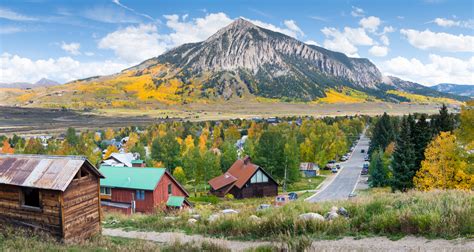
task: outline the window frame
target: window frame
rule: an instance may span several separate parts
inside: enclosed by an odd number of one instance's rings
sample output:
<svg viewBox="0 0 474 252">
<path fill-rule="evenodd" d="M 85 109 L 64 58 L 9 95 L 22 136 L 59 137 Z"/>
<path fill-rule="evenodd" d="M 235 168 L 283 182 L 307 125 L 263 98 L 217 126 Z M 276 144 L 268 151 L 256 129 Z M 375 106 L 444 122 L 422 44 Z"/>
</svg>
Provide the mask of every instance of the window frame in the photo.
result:
<svg viewBox="0 0 474 252">
<path fill-rule="evenodd" d="M 43 208 L 42 201 L 42 197 L 41 190 L 37 188 L 22 187 L 21 189 L 20 187 L 20 207 L 24 209 L 40 212 L 41 212 Z M 31 205 L 27 205 L 26 202 L 25 192 L 26 190 L 37 191 L 38 193 L 38 204 L 37 206 Z"/>
<path fill-rule="evenodd" d="M 111 188 L 109 187 L 105 187 L 101 186 L 100 189 L 100 194 L 106 196 L 111 196 Z M 104 189 L 104 193 L 103 191 Z M 108 190 L 108 194 L 107 192 Z"/>
<path fill-rule="evenodd" d="M 137 200 L 141 201 L 145 200 L 146 196 L 145 198 L 145 190 L 136 190 L 135 195 L 135 200 L 136 200 L 139 201 Z"/>
</svg>

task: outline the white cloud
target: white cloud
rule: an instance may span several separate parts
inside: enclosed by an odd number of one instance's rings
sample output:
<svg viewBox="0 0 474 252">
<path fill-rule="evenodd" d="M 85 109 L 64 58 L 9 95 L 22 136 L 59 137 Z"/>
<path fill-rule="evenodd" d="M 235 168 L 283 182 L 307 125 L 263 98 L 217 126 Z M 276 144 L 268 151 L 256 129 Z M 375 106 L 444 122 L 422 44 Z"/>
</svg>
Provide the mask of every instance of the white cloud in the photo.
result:
<svg viewBox="0 0 474 252">
<path fill-rule="evenodd" d="M 166 26 L 171 29 L 173 29 L 171 33 L 166 35 L 168 42 L 171 47 L 177 46 L 185 43 L 198 42 L 203 41 L 216 32 L 221 28 L 226 26 L 232 22 L 233 20 L 224 13 L 220 12 L 218 13 L 214 13 L 208 14 L 202 18 L 197 18 L 189 21 L 181 20 L 180 19 L 179 15 L 165 15 L 166 22 Z"/>
<path fill-rule="evenodd" d="M 142 23 L 143 17 L 138 15 L 132 14 L 126 11 L 126 9 L 121 8 L 110 5 L 98 5 L 94 7 L 83 11 L 82 16 L 89 19 L 100 22 L 109 23 Z"/>
<path fill-rule="evenodd" d="M 387 55 L 388 53 L 388 48 L 384 46 L 380 46 L 374 45 L 376 46 L 372 46 L 369 50 L 369 53 L 374 56 L 379 57 L 383 57 Z"/>
<path fill-rule="evenodd" d="M 161 36 L 158 34 L 156 26 L 151 24 L 146 25 L 142 24 L 137 26 L 129 26 L 127 27 L 108 34 L 99 41 L 99 48 L 104 49 L 111 49 L 121 59 L 132 64 L 145 60 L 152 57 L 158 56 L 166 50 L 167 46 L 162 40 Z"/>
<path fill-rule="evenodd" d="M 80 53 L 80 43 L 75 43 L 73 42 L 68 44 L 63 41 L 61 45 L 61 49 L 62 49 L 67 52 L 73 55 L 79 55 Z"/>
<path fill-rule="evenodd" d="M 138 12 L 134 9 L 127 6 L 121 3 L 120 0 L 112 0 L 113 3 L 119 6 L 136 14 L 144 17 L 150 20 L 154 21 L 154 19 L 150 16 L 146 14 Z"/>
<path fill-rule="evenodd" d="M 84 53 L 85 55 L 91 57 L 89 56 L 93 56 L 96 54 L 93 52 L 86 52 Z"/>
<path fill-rule="evenodd" d="M 0 76 L 2 77 L 2 81 L 15 82 L 35 82 L 42 78 L 47 78 L 63 82 L 65 82 L 87 77 L 99 75 L 106 75 L 118 72 L 126 67 L 127 65 L 111 61 L 99 62 L 90 62 L 82 63 L 69 57 L 62 57 L 54 59 L 51 58 L 47 59 L 34 60 L 16 55 L 12 55 L 4 52 L 0 57 Z"/>
<path fill-rule="evenodd" d="M 247 20 L 258 26 L 263 28 L 281 33 L 282 33 L 291 37 L 298 38 L 298 36 L 304 36 L 304 34 L 302 31 L 296 24 L 293 20 L 284 20 L 284 23 L 285 27 L 279 27 L 272 24 L 267 23 L 257 20 L 253 20 L 245 19 Z"/>
<path fill-rule="evenodd" d="M 380 18 L 373 16 L 369 16 L 371 17 L 362 18 L 359 23 L 362 28 L 366 29 L 371 32 L 375 32 L 378 28 L 378 27 L 381 23 Z"/>
<path fill-rule="evenodd" d="M 455 35 L 447 33 L 439 33 L 433 32 L 428 29 L 424 31 L 420 31 L 411 29 L 403 29 L 399 32 L 406 37 L 411 45 L 417 48 L 425 50 L 428 49 L 437 49 L 450 52 L 474 52 L 474 36 L 465 35 L 461 34 L 459 35 Z"/>
<path fill-rule="evenodd" d="M 319 46 L 320 48 L 321 45 L 317 42 L 313 40 L 309 40 L 305 41 L 305 44 Z"/>
<path fill-rule="evenodd" d="M 381 34 L 380 39 L 383 45 L 387 46 L 391 43 L 390 42 L 387 36 L 386 35 L 382 35 Z"/>
<path fill-rule="evenodd" d="M 462 27 L 467 28 L 474 29 L 474 19 L 470 19 L 466 21 L 456 20 L 449 19 L 443 18 L 436 18 L 436 19 L 431 22 L 433 22 L 442 27 Z"/>
<path fill-rule="evenodd" d="M 474 57 L 465 60 L 452 57 L 444 57 L 434 54 L 429 54 L 429 63 L 424 63 L 415 58 L 408 59 L 400 56 L 384 62 L 381 66 L 382 71 L 387 75 L 395 75 L 408 80 L 424 84 L 431 85 L 442 83 L 459 83 L 474 84 L 474 78 Z"/>
<path fill-rule="evenodd" d="M 357 8 L 359 7 L 352 6 L 351 16 L 352 15 L 354 17 L 363 17 L 364 15 L 364 10 L 361 8 Z"/>
<path fill-rule="evenodd" d="M 16 33 L 24 31 L 22 28 L 14 26 L 4 26 L 0 27 L 0 34 L 9 34 Z"/>
<path fill-rule="evenodd" d="M 337 29 L 333 27 L 326 27 L 321 30 L 326 37 L 326 38 L 323 44 L 326 49 L 342 52 L 352 57 L 358 57 L 357 50 L 358 52 L 357 46 L 369 46 L 374 44 L 374 41 L 367 34 L 363 28 L 355 28 L 345 27 L 342 32 Z"/>
<path fill-rule="evenodd" d="M 38 19 L 31 17 L 24 15 L 18 13 L 6 8 L 0 7 L 0 18 L 16 21 L 34 21 Z"/>
</svg>

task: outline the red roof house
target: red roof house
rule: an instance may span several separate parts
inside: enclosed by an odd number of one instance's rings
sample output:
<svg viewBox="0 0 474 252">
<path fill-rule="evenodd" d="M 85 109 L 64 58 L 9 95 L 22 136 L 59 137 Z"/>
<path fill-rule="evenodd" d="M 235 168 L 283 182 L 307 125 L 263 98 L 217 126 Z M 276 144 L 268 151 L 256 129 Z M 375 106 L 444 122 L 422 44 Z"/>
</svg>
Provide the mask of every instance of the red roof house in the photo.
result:
<svg viewBox="0 0 474 252">
<path fill-rule="evenodd" d="M 272 196 L 276 196 L 278 192 L 278 183 L 261 167 L 255 164 L 251 163 L 251 159 L 248 157 L 244 157 L 246 158 L 237 160 L 228 170 L 228 171 L 221 175 L 212 179 L 208 182 L 211 187 L 211 193 L 217 196 L 222 197 L 228 194 L 232 194 L 236 198 L 263 197 Z"/>
</svg>

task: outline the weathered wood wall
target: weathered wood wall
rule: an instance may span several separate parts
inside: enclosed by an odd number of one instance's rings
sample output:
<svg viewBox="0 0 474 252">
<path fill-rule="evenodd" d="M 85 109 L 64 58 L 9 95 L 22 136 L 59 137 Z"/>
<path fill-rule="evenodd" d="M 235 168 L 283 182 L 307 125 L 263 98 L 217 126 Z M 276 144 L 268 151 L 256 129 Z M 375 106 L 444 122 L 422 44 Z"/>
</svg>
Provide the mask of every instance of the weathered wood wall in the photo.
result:
<svg viewBox="0 0 474 252">
<path fill-rule="evenodd" d="M 278 193 L 278 185 L 274 182 L 271 179 L 269 182 L 265 183 L 253 183 L 247 182 L 247 186 L 243 185 L 242 189 L 238 189 L 237 187 L 233 187 L 230 191 L 230 193 L 234 195 L 235 198 L 239 198 L 239 199 L 243 198 L 258 197 L 263 197 L 276 196 Z"/>
<path fill-rule="evenodd" d="M 59 191 L 45 190 L 39 190 L 42 208 L 37 210 L 26 208 L 21 206 L 21 187 L 6 185 L 0 185 L 0 218 L 5 222 L 17 225 L 23 225 L 38 228 L 60 238 L 62 234 L 60 202 L 61 193 Z"/>
<path fill-rule="evenodd" d="M 99 186 L 99 178 L 92 175 L 90 175 L 83 177 L 74 179 L 62 195 L 61 202 L 63 209 L 62 213 L 64 238 L 65 241 L 74 240 L 83 240 L 90 237 L 95 234 L 100 232 L 101 217 L 100 213 Z"/>
</svg>

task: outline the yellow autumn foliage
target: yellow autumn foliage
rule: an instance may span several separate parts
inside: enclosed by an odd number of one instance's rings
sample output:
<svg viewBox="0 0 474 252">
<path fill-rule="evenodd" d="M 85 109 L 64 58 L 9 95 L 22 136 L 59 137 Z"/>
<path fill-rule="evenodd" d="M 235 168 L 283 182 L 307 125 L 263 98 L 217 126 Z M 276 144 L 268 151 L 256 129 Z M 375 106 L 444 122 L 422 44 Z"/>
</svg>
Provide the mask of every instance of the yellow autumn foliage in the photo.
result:
<svg viewBox="0 0 474 252">
<path fill-rule="evenodd" d="M 422 161 L 421 167 L 414 178 L 413 181 L 416 188 L 423 191 L 427 191 L 435 189 L 449 189 L 472 190 L 474 186 L 474 174 L 468 168 L 468 163 L 463 157 L 463 151 L 460 147 L 457 142 L 456 136 L 448 132 L 441 132 L 439 136 L 433 140 L 425 150 L 425 160 Z"/>
<path fill-rule="evenodd" d="M 457 104 L 459 105 L 463 103 L 458 101 L 448 98 L 436 97 L 432 97 L 421 95 L 408 93 L 406 92 L 395 90 L 391 90 L 387 91 L 388 94 L 392 94 L 403 97 L 408 99 L 412 102 L 423 103 L 440 103 L 453 104 Z"/>
<path fill-rule="evenodd" d="M 334 89 L 330 89 L 326 90 L 325 95 L 326 93 L 326 97 L 317 99 L 317 102 L 322 103 L 360 103 L 365 102 L 369 100 L 375 100 L 375 99 L 362 92 L 348 88 L 344 88 L 340 91 L 338 91 Z"/>
</svg>

